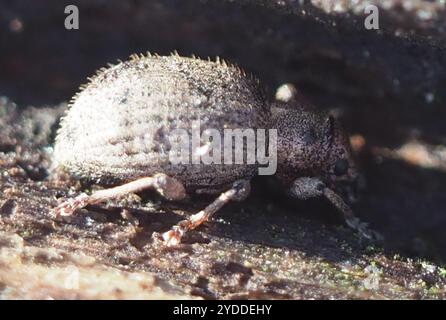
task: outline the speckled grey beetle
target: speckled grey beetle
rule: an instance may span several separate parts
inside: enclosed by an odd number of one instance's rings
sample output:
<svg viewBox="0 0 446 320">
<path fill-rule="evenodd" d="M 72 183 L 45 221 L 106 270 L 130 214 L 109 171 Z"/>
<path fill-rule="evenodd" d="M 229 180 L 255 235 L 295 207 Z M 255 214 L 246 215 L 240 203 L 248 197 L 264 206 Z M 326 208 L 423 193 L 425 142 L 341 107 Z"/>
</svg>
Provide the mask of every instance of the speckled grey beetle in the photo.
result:
<svg viewBox="0 0 446 320">
<path fill-rule="evenodd" d="M 278 133 L 277 144 L 277 171 L 275 176 L 291 196 L 302 199 L 324 195 L 343 213 L 346 223 L 366 237 L 371 237 L 365 226 L 354 216 L 351 209 L 334 190 L 353 184 L 358 175 L 349 148 L 349 142 L 336 121 L 326 114 L 309 110 L 298 101 L 291 103 L 267 103 L 258 81 L 238 68 L 218 59 L 214 62 L 182 57 L 176 54 L 169 56 L 149 56 L 132 56 L 130 60 L 101 70 L 73 99 L 69 109 L 62 121 L 55 143 L 54 158 L 56 168 L 64 169 L 75 176 L 104 185 L 116 185 L 112 188 L 97 191 L 90 195 L 83 194 L 60 204 L 54 211 L 57 216 L 71 215 L 76 209 L 130 193 L 152 188 L 168 200 L 180 200 L 193 193 L 219 194 L 218 198 L 203 210 L 176 225 L 162 236 L 167 245 L 177 245 L 186 231 L 196 228 L 229 201 L 245 199 L 250 191 L 250 180 L 256 173 L 256 165 L 173 165 L 168 158 L 169 142 L 167 138 L 172 130 L 178 128 L 190 129 L 193 120 L 201 119 L 201 129 L 214 128 L 222 130 L 226 128 L 276 128 Z"/>
</svg>

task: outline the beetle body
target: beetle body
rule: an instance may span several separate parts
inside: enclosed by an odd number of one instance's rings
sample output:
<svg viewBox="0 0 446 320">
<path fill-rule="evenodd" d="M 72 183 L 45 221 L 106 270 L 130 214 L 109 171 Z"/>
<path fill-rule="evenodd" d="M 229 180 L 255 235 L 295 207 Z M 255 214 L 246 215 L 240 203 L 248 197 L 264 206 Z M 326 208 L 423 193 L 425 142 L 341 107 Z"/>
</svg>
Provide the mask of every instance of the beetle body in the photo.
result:
<svg viewBox="0 0 446 320">
<path fill-rule="evenodd" d="M 230 200 L 243 200 L 250 192 L 249 180 L 257 173 L 258 163 L 187 163 L 173 164 L 170 158 L 172 132 L 181 129 L 192 135 L 195 124 L 199 121 L 200 131 L 234 129 L 277 129 L 277 177 L 288 194 L 299 199 L 324 196 L 334 204 L 343 214 L 347 224 L 364 235 L 369 235 L 365 227 L 353 214 L 350 208 L 339 195 L 356 179 L 357 173 L 346 136 L 336 121 L 325 113 L 309 109 L 304 100 L 296 99 L 290 103 L 268 102 L 258 81 L 237 67 L 218 60 L 214 62 L 181 57 L 176 54 L 171 56 L 133 56 L 130 60 L 100 71 L 74 98 L 66 115 L 63 119 L 56 140 L 54 155 L 55 166 L 83 179 L 92 180 L 99 184 L 113 184 L 117 187 L 98 191 L 89 196 L 84 194 L 60 204 L 55 210 L 57 216 L 71 215 L 76 209 L 151 187 L 169 200 L 179 200 L 192 193 L 220 194 L 216 200 L 203 210 L 181 222 L 163 235 L 164 240 L 170 245 L 178 244 L 186 231 L 197 227 Z M 201 145 L 191 145 L 190 154 L 200 152 Z"/>
<path fill-rule="evenodd" d="M 169 138 L 171 132 L 176 129 L 184 129 L 192 136 L 191 130 L 198 120 L 202 131 L 212 128 L 221 131 L 233 128 L 265 128 L 270 116 L 270 110 L 264 99 L 262 91 L 256 80 L 247 76 L 238 68 L 218 61 L 214 62 L 174 56 L 135 56 L 130 60 L 101 71 L 75 98 L 62 122 L 56 140 L 54 158 L 57 165 L 82 178 L 95 181 L 100 184 L 114 184 L 126 182 L 158 173 L 164 173 L 181 181 L 188 190 L 207 188 L 221 189 L 239 179 L 252 177 L 255 173 L 256 165 L 194 164 L 172 164 L 169 160 L 171 145 Z M 191 149 L 192 154 L 200 151 Z"/>
</svg>

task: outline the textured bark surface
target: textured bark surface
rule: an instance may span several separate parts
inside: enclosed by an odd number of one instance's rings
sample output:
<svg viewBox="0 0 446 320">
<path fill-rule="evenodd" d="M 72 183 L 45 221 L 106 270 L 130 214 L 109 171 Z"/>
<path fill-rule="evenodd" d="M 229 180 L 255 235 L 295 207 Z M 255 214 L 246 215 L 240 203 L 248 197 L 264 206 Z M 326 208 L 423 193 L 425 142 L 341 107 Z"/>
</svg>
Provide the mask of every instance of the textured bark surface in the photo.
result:
<svg viewBox="0 0 446 320">
<path fill-rule="evenodd" d="M 363 2 L 335 1 L 107 1 L 77 1 L 80 12 L 80 31 L 64 30 L 64 1 L 27 2 L 3 1 L 0 13 L 0 94 L 8 97 L 0 100 L 0 298 L 13 298 L 239 298 L 446 298 L 446 270 L 441 266 L 446 260 L 445 210 L 446 158 L 445 96 L 446 60 L 444 44 L 445 8 L 441 1 L 385 1 L 389 5 L 380 9 L 380 31 L 363 29 Z M 186 203 L 166 204 L 151 193 L 136 195 L 83 210 L 68 222 L 54 222 L 48 213 L 61 197 L 92 189 L 68 177 L 50 177 L 52 145 L 59 118 L 78 86 L 98 68 L 136 52 L 150 51 L 165 54 L 176 49 L 183 55 L 221 56 L 256 74 L 269 87 L 271 99 L 277 85 L 290 82 L 321 108 L 329 109 L 338 115 L 351 134 L 368 185 L 355 209 L 359 216 L 386 237 L 382 245 L 365 242 L 342 225 L 335 209 L 319 199 L 304 202 L 292 201 L 272 192 L 263 181 L 255 181 L 252 195 L 246 202 L 227 206 L 213 222 L 189 234 L 179 249 L 164 248 L 151 241 L 152 232 L 166 230 L 183 216 L 199 210 L 211 200 L 205 198 Z"/>
</svg>

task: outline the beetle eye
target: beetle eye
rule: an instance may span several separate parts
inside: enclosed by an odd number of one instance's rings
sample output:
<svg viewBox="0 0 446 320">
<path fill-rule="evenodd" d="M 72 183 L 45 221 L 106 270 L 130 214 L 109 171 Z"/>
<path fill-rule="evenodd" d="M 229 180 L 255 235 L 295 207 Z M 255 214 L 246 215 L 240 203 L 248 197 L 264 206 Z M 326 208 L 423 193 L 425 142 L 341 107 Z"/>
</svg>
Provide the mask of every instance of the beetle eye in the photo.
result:
<svg viewBox="0 0 446 320">
<path fill-rule="evenodd" d="M 339 176 L 344 175 L 348 172 L 349 166 L 349 164 L 347 160 L 345 159 L 341 159 L 337 160 L 334 166 L 334 171 L 335 175 Z"/>
</svg>

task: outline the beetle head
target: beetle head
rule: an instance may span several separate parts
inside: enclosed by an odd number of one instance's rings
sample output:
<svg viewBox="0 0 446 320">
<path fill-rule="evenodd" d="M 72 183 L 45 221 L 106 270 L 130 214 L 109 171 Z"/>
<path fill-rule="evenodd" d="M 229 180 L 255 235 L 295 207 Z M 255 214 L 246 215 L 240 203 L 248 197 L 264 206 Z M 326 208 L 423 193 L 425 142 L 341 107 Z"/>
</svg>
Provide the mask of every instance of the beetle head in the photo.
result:
<svg viewBox="0 0 446 320">
<path fill-rule="evenodd" d="M 273 128 L 278 130 L 277 149 L 277 158 L 278 166 L 276 175 L 286 186 L 290 186 L 294 180 L 300 177 L 314 177 L 318 178 L 331 188 L 350 199 L 354 201 L 358 179 L 358 170 L 352 155 L 349 140 L 337 120 L 325 113 L 312 111 L 305 108 L 296 107 L 290 108 L 274 107 L 273 112 Z"/>
<path fill-rule="evenodd" d="M 348 137 L 338 121 L 331 116 L 328 116 L 328 132 L 327 137 L 329 141 L 329 149 L 327 153 L 327 157 L 325 163 L 321 167 L 321 177 L 327 185 L 351 201 L 355 201 L 357 194 L 359 188 L 363 186 L 364 182 L 363 177 L 359 175 L 357 165 L 353 156 L 350 143 Z"/>
</svg>

